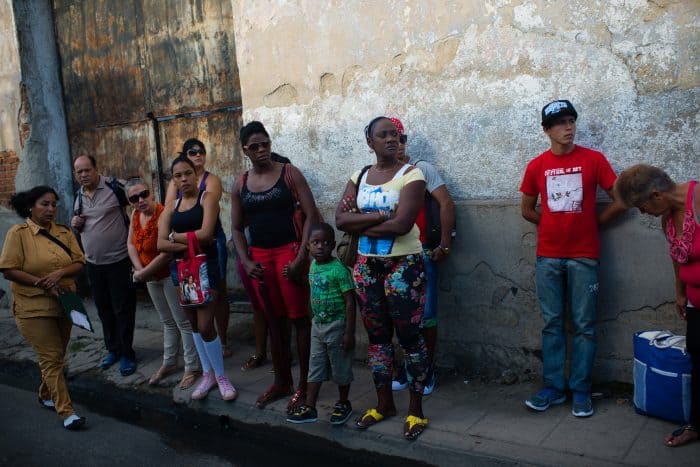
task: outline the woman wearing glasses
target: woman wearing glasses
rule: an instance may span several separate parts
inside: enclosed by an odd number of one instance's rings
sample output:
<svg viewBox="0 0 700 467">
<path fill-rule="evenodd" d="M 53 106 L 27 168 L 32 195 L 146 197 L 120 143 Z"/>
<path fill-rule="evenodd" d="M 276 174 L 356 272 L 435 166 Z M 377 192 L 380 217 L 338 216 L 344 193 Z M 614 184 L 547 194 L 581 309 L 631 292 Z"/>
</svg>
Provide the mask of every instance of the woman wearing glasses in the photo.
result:
<svg viewBox="0 0 700 467">
<path fill-rule="evenodd" d="M 233 241 L 246 273 L 251 279 L 270 331 L 272 356 L 275 372 L 274 383 L 258 398 L 256 405 L 260 408 L 291 393 L 292 383 L 288 345 L 284 330 L 289 319 L 296 329 L 300 371 L 298 388 L 287 407 L 290 414 L 305 398 L 310 346 L 310 331 L 308 277 L 308 252 L 306 247 L 310 226 L 319 219 L 313 196 L 304 175 L 294 165 L 273 161 L 270 137 L 262 123 L 254 121 L 241 128 L 239 140 L 253 167 L 241 176 L 233 185 L 231 209 Z M 299 208 L 305 216 L 304 226 L 295 225 L 295 214 Z M 243 232 L 248 227 L 249 241 Z"/>
<path fill-rule="evenodd" d="M 366 170 L 355 172 L 346 186 L 345 191 L 336 211 L 336 227 L 346 232 L 359 234 L 357 260 L 353 272 L 360 304 L 360 311 L 369 339 L 368 356 L 378 399 L 377 406 L 368 410 L 355 422 L 358 428 L 365 429 L 397 413 L 392 392 L 393 349 L 391 340 L 395 327 L 399 342 L 404 351 L 407 371 L 412 378 L 408 416 L 404 422 L 403 436 L 409 440 L 415 440 L 429 424 L 422 411 L 422 399 L 427 370 L 427 350 L 420 328 L 425 299 L 425 275 L 419 231 L 415 223 L 424 199 L 426 183 L 420 170 L 397 159 L 400 137 L 393 121 L 386 117 L 376 117 L 365 128 L 366 142 L 376 156 L 376 163 Z"/>
<path fill-rule="evenodd" d="M 179 384 L 180 389 L 188 389 L 193 385 L 200 371 L 190 323 L 179 304 L 177 291 L 171 282 L 169 268 L 170 254 L 158 251 L 157 244 L 159 218 L 165 206 L 156 202 L 147 184 L 140 178 L 129 179 L 126 185 L 128 199 L 134 210 L 129 228 L 127 244 L 128 253 L 133 266 L 133 282 L 145 282 L 149 294 L 163 325 L 164 350 L 162 366 L 149 378 L 149 384 L 156 385 L 166 376 L 177 371 L 177 358 L 180 336 L 182 336 L 185 366 L 185 372 Z"/>
<path fill-rule="evenodd" d="M 226 245 L 226 236 L 219 219 L 217 219 L 215 235 L 218 253 L 220 282 L 218 286 L 219 294 L 216 302 L 215 317 L 216 324 L 222 344 L 224 358 L 232 356 L 232 351 L 228 345 L 227 336 L 230 314 L 226 284 L 226 279 L 228 252 Z M 180 155 L 188 157 L 194 164 L 200 191 L 207 191 L 219 202 L 222 195 L 222 184 L 220 178 L 205 169 L 206 159 L 206 151 L 204 143 L 195 138 L 191 138 L 184 142 Z M 166 194 L 165 203 L 181 198 L 181 194 L 171 179 Z"/>
</svg>

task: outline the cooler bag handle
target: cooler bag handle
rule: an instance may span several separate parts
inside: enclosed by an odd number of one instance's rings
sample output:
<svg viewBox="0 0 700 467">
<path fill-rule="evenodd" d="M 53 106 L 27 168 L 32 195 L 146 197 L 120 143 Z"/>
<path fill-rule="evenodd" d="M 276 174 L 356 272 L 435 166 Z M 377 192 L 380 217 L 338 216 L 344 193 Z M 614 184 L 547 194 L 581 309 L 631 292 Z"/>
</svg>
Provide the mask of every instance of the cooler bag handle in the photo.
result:
<svg viewBox="0 0 700 467">
<path fill-rule="evenodd" d="M 661 349 L 673 347 L 678 347 L 682 348 L 685 354 L 686 341 L 686 337 L 678 335 L 670 335 L 672 336 L 663 337 L 658 339 L 656 338 L 651 341 L 655 347 Z"/>
</svg>

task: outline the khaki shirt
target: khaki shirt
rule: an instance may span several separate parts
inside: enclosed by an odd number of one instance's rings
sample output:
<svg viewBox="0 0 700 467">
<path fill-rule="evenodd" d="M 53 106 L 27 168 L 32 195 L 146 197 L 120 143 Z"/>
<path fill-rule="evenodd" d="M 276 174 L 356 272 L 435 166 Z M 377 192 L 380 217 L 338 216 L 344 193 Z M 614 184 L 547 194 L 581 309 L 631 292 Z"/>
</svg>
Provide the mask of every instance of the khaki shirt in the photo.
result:
<svg viewBox="0 0 700 467">
<path fill-rule="evenodd" d="M 0 270 L 15 269 L 34 275 L 41 278 L 51 272 L 75 263 L 85 263 L 85 258 L 72 231 L 67 226 L 52 223 L 48 232 L 66 245 L 72 251 L 69 256 L 63 248 L 38 232 L 42 228 L 27 218 L 25 223 L 14 225 L 7 231 L 0 258 Z M 62 316 L 64 313 L 57 299 L 48 295 L 44 289 L 37 287 L 11 282 L 13 314 L 20 318 L 26 318 L 44 316 Z M 72 291 L 76 290 L 74 278 L 64 277 L 58 283 L 59 287 Z"/>
</svg>

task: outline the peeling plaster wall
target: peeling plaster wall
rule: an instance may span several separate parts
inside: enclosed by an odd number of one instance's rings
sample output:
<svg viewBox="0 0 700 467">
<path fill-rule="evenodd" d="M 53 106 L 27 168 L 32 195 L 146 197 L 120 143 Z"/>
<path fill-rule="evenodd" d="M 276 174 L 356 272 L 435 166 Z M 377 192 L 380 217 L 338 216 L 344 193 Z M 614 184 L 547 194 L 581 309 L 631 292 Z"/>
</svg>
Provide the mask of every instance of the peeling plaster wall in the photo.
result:
<svg viewBox="0 0 700 467">
<path fill-rule="evenodd" d="M 494 371 L 505 368 L 541 370 L 538 354 L 541 322 L 533 289 L 535 230 L 519 217 L 518 188 L 526 163 L 549 146 L 539 124 L 541 106 L 555 98 L 570 98 L 579 110 L 577 143 L 604 151 L 616 170 L 642 161 L 662 166 L 678 181 L 700 176 L 698 32 L 700 5 L 697 1 L 585 0 L 567 2 L 545 1 L 328 1 L 321 6 L 313 0 L 232 0 L 245 121 L 261 119 L 270 131 L 276 151 L 291 158 L 307 175 L 318 202 L 327 210 L 334 206 L 352 170 L 371 162 L 372 156 L 363 140 L 362 129 L 372 117 L 382 114 L 401 116 L 409 135 L 409 155 L 431 161 L 441 171 L 459 205 L 459 240 L 441 278 L 441 360 L 456 366 Z M 673 297 L 672 273 L 658 222 L 631 213 L 604 232 L 601 278 L 600 339 L 596 379 L 630 380 L 631 332 L 643 328 L 681 328 L 670 308 Z"/>
<path fill-rule="evenodd" d="M 14 180 L 18 163 L 18 154 L 20 150 L 20 139 L 17 118 L 21 104 L 20 89 L 20 64 L 17 37 L 12 6 L 12 0 L 0 0 L 0 58 L 0 117 L 0 239 L 4 238 L 6 232 L 12 224 L 16 223 L 18 219 L 15 213 L 8 206 L 9 197 L 15 190 Z M 9 291 L 9 284 L 0 274 L 0 289 Z M 0 306 L 6 306 L 9 294 L 0 300 Z"/>
</svg>

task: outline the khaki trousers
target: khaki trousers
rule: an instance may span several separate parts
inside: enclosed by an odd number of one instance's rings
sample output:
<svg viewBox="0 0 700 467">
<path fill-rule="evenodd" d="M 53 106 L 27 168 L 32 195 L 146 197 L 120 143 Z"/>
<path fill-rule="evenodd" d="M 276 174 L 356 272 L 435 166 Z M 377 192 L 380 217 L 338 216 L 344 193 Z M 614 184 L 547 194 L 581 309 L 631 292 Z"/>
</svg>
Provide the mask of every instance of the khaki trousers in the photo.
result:
<svg viewBox="0 0 700 467">
<path fill-rule="evenodd" d="M 63 420 L 74 413 L 70 397 L 64 376 L 64 359 L 71 332 L 72 323 L 65 317 L 43 317 L 21 318 L 15 318 L 17 327 L 26 340 L 30 343 L 38 359 L 42 380 L 39 390 L 39 397 L 44 400 L 52 400 L 55 405 L 56 412 Z"/>
</svg>

